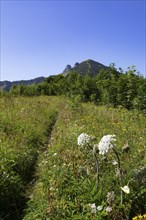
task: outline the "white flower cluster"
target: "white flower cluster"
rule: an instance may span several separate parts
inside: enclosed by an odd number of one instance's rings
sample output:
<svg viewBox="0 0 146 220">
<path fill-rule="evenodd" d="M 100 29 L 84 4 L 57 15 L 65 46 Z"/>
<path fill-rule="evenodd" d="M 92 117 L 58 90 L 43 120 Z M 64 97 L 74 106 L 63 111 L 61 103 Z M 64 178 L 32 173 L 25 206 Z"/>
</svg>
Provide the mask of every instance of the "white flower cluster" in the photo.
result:
<svg viewBox="0 0 146 220">
<path fill-rule="evenodd" d="M 98 145 L 99 153 L 99 154 L 104 155 L 107 153 L 108 153 L 109 150 L 113 148 L 113 146 L 112 142 L 117 140 L 114 138 L 117 136 L 114 135 L 106 135 L 105 137 L 104 135 Z"/>
<path fill-rule="evenodd" d="M 93 204 L 89 204 L 89 205 L 91 209 L 91 213 L 96 213 L 96 206 L 94 202 Z"/>
<path fill-rule="evenodd" d="M 104 207 L 102 206 L 104 205 L 100 205 L 96 207 L 96 204 L 94 203 L 90 204 L 88 204 L 91 210 L 91 214 L 92 213 L 96 214 L 96 211 L 102 211 Z M 108 214 L 108 212 L 112 212 L 112 207 L 108 206 L 106 208 L 105 206 L 105 210 Z"/>
<path fill-rule="evenodd" d="M 89 203 L 90 210 L 91 208 L 91 213 L 96 213 L 96 211 L 101 211 L 103 209 L 103 205 L 100 205 L 96 207 L 96 204 L 94 203 L 90 204 Z"/>
<path fill-rule="evenodd" d="M 91 139 L 89 135 L 85 133 L 81 133 L 83 134 L 80 134 L 77 140 L 77 144 L 80 146 L 83 146 L 89 143 L 90 139 Z"/>
</svg>

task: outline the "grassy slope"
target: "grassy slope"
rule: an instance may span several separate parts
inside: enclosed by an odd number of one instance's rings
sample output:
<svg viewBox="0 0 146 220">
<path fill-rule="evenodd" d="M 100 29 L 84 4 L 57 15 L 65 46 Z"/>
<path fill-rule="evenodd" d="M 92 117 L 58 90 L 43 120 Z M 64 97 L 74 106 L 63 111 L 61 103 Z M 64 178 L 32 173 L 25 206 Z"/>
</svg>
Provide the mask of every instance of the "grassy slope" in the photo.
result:
<svg viewBox="0 0 146 220">
<path fill-rule="evenodd" d="M 98 107 L 93 104 L 88 103 L 83 105 L 73 102 L 66 102 L 60 109 L 60 113 L 53 132 L 53 140 L 52 144 L 48 146 L 48 151 L 46 151 L 39 157 L 37 173 L 38 178 L 29 202 L 24 220 L 61 219 L 110 219 L 114 220 L 121 219 L 130 219 L 135 215 L 145 213 L 146 209 L 144 201 L 145 191 L 144 185 L 146 181 L 145 173 L 141 173 L 137 176 L 134 169 L 139 169 L 145 166 L 146 160 L 145 148 L 146 144 L 146 119 L 143 115 L 133 111 L 129 111 L 122 109 L 115 109 L 103 107 Z M 130 194 L 124 194 L 124 202 L 122 206 L 120 204 L 120 189 L 119 180 L 116 174 L 116 167 L 111 164 L 115 158 L 111 152 L 105 159 L 98 154 L 98 158 L 100 167 L 100 181 L 96 190 L 96 174 L 95 163 L 92 151 L 85 148 L 81 148 L 77 146 L 77 137 L 83 132 L 96 137 L 95 143 L 98 143 L 103 136 L 107 134 L 116 134 L 117 139 L 116 144 L 116 149 L 119 153 L 122 168 L 123 178 L 123 186 L 129 184 L 130 190 Z M 106 196 L 109 191 L 114 191 L 115 195 L 115 199 L 112 205 L 113 211 L 108 214 L 105 210 L 108 205 Z M 89 204 L 103 205 L 102 211 L 97 211 L 96 214 L 92 213 Z M 125 144 L 129 145 L 130 149 L 128 153 L 122 152 L 122 148 Z"/>
<path fill-rule="evenodd" d="M 54 123 L 56 119 L 58 108 L 59 102 L 60 102 L 58 98 L 46 97 L 41 97 L 25 98 L 21 97 L 15 98 L 8 96 L 0 99 L 0 166 L 0 219 L 16 219 L 16 212 L 18 217 L 20 214 L 19 212 L 25 204 L 26 197 L 25 193 L 28 183 L 32 180 L 32 176 L 35 169 L 35 165 L 38 155 L 45 148 L 48 141 L 48 137 Z"/>
</svg>

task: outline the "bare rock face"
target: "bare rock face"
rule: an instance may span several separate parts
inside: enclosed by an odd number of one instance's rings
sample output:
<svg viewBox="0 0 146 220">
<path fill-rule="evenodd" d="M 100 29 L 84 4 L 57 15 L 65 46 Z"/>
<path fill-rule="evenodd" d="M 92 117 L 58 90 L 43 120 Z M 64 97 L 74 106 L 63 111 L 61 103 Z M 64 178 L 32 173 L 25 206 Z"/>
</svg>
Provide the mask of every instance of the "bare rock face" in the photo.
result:
<svg viewBox="0 0 146 220">
<path fill-rule="evenodd" d="M 74 69 L 75 68 L 79 66 L 79 63 L 77 61 L 74 65 Z"/>
<path fill-rule="evenodd" d="M 68 64 L 63 72 L 64 73 L 70 71 L 72 69 L 71 65 Z"/>
</svg>

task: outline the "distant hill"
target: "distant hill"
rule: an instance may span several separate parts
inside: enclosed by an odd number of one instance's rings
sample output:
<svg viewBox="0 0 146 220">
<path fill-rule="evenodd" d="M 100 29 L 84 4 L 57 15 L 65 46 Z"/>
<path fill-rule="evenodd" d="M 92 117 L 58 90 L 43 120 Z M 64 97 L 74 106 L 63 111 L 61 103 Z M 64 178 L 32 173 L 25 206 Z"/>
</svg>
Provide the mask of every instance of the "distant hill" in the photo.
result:
<svg viewBox="0 0 146 220">
<path fill-rule="evenodd" d="M 90 59 L 87 60 L 80 63 L 76 62 L 74 66 L 75 67 L 71 67 L 71 65 L 67 65 L 65 69 L 62 74 L 62 75 L 66 76 L 71 72 L 76 72 L 82 75 L 82 76 L 88 74 L 91 76 L 93 76 L 97 75 L 100 70 L 103 69 L 107 69 L 108 67 L 100 63 Z"/>
<path fill-rule="evenodd" d="M 16 85 L 28 85 L 42 83 L 45 79 L 45 77 L 39 77 L 34 79 L 28 80 L 24 80 L 9 82 L 11 81 L 0 81 L 0 89 L 2 89 L 8 91 L 9 91 L 12 86 L 14 85 L 18 86 Z"/>
<path fill-rule="evenodd" d="M 80 63 L 76 62 L 74 65 L 74 67 L 71 67 L 71 65 L 67 65 L 65 69 L 61 74 L 62 75 L 66 77 L 69 73 L 74 72 L 76 72 L 83 76 L 87 74 L 91 75 L 89 76 L 94 76 L 98 74 L 98 72 L 102 69 L 107 69 L 108 67 L 100 63 L 90 59 L 89 59 Z M 45 79 L 45 77 L 39 77 L 34 79 L 28 80 L 24 80 L 9 82 L 11 81 L 0 81 L 0 89 L 2 89 L 8 91 L 10 90 L 13 85 L 28 85 L 42 83 Z M 59 73 L 58 75 L 60 75 Z"/>
</svg>

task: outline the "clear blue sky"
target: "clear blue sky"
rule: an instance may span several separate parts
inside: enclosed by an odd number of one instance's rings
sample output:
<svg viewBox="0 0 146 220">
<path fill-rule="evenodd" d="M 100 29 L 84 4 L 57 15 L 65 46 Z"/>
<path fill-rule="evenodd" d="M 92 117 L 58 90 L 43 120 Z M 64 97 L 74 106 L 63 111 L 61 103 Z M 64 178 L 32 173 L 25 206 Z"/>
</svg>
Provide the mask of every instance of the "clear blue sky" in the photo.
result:
<svg viewBox="0 0 146 220">
<path fill-rule="evenodd" d="M 114 62 L 118 68 L 122 67 L 125 71 L 128 66 L 135 65 L 137 70 L 143 75 L 145 75 L 146 67 L 146 52 L 146 24 L 145 20 L 146 14 L 146 0 L 122 0 L 82 1 L 69 1 L 41 1 L 19 0 L 15 1 L 11 0 L 1 0 L 1 48 L 1 76 L 0 80 L 14 80 L 29 79 L 41 76 L 46 76 L 61 73 L 67 64 L 73 65 L 77 62 L 81 62 L 87 59 L 92 59 L 106 65 Z"/>
</svg>

